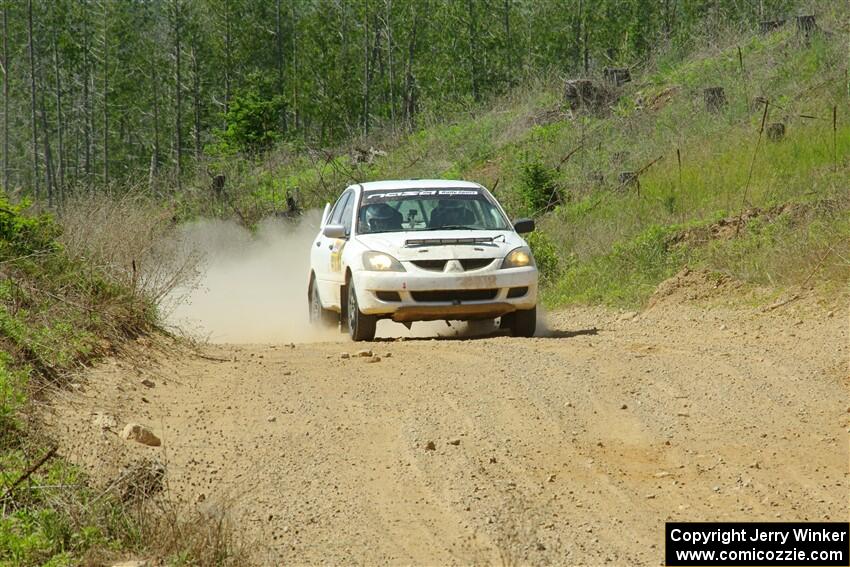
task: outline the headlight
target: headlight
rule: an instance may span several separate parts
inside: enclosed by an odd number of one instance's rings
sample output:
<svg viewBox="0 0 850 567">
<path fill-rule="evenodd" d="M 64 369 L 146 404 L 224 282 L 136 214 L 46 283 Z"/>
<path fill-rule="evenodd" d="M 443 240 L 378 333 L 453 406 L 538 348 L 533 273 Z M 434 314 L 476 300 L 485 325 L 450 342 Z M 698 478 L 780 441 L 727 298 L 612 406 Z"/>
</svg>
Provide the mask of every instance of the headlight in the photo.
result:
<svg viewBox="0 0 850 567">
<path fill-rule="evenodd" d="M 529 266 L 534 266 L 534 260 L 530 248 L 523 246 L 515 249 L 508 253 L 503 262 L 501 268 L 503 269 Z"/>
<path fill-rule="evenodd" d="M 363 255 L 363 264 L 365 269 L 375 271 L 389 271 L 404 272 L 405 270 L 399 261 L 390 255 L 385 253 L 374 251 L 366 251 Z"/>
</svg>

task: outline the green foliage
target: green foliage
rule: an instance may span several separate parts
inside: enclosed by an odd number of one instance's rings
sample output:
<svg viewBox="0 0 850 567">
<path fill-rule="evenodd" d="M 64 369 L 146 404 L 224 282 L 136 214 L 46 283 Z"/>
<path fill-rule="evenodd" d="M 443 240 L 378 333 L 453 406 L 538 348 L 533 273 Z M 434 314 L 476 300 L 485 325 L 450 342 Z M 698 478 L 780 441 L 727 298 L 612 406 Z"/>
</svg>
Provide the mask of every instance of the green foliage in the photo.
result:
<svg viewBox="0 0 850 567">
<path fill-rule="evenodd" d="M 11 357 L 6 352 L 0 352 L 0 447 L 11 442 L 14 432 L 19 428 L 18 413 L 23 406 L 26 400 L 27 373 L 25 369 L 16 369 L 11 367 L 12 363 Z"/>
<path fill-rule="evenodd" d="M 558 203 L 558 188 L 555 181 L 554 171 L 544 165 L 541 159 L 535 157 L 526 160 L 522 165 L 518 182 L 518 189 L 527 213 L 533 215 L 539 214 L 551 209 Z"/>
<path fill-rule="evenodd" d="M 545 285 L 557 280 L 561 273 L 561 262 L 557 248 L 548 235 L 540 231 L 536 231 L 524 236 L 531 249 L 540 274 L 541 283 Z"/>
<path fill-rule="evenodd" d="M 272 94 L 273 89 L 269 83 L 254 75 L 245 88 L 231 99 L 228 110 L 223 117 L 226 124 L 226 129 L 214 131 L 218 143 L 207 148 L 211 153 L 222 155 L 231 155 L 242 152 L 249 153 L 256 153 L 268 150 L 282 137 L 281 130 L 286 104 L 285 98 L 279 94 Z"/>
<path fill-rule="evenodd" d="M 59 385 L 67 372 L 102 351 L 102 343 L 117 342 L 151 327 L 153 311 L 144 301 L 134 298 L 128 290 L 108 281 L 96 269 L 70 260 L 56 240 L 60 229 L 50 216 L 29 214 L 26 205 L 12 206 L 0 195 L 0 334 L 0 483 L 0 494 L 24 473 L 36 455 L 41 457 L 47 449 L 43 441 L 29 429 L 25 416 L 30 385 L 48 379 Z M 77 565 L 89 550 L 96 547 L 127 545 L 131 530 L 118 528 L 112 518 L 121 515 L 120 503 L 109 497 L 94 502 L 94 496 L 77 470 L 61 460 L 55 458 L 30 477 L 32 481 L 12 494 L 12 500 L 2 503 L 8 513 L 0 517 L 0 566 Z M 59 499 L 53 491 L 56 485 L 65 487 Z"/>
<path fill-rule="evenodd" d="M 53 252 L 56 247 L 55 239 L 59 233 L 59 226 L 47 215 L 31 216 L 24 214 L 29 205 L 26 201 L 17 205 L 11 205 L 4 196 L 0 195 L 0 256 L 17 255 L 29 255 L 39 252 Z"/>
<path fill-rule="evenodd" d="M 650 295 L 660 281 L 674 274 L 687 258 L 686 249 L 671 245 L 672 238 L 677 232 L 674 227 L 650 226 L 631 240 L 616 244 L 610 253 L 595 257 L 588 261 L 571 265 L 548 293 L 547 300 L 559 304 L 584 303 L 598 303 L 615 306 L 638 306 Z"/>
</svg>

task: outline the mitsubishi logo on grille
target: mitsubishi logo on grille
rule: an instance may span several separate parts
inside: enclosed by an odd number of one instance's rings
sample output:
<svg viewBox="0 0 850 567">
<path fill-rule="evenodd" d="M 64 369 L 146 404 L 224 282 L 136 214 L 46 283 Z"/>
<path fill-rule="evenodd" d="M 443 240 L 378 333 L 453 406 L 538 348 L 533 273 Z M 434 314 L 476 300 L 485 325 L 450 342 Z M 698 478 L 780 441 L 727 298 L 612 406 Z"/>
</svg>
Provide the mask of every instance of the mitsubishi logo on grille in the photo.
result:
<svg viewBox="0 0 850 567">
<path fill-rule="evenodd" d="M 465 270 L 459 260 L 448 260 L 444 272 L 462 272 Z"/>
</svg>

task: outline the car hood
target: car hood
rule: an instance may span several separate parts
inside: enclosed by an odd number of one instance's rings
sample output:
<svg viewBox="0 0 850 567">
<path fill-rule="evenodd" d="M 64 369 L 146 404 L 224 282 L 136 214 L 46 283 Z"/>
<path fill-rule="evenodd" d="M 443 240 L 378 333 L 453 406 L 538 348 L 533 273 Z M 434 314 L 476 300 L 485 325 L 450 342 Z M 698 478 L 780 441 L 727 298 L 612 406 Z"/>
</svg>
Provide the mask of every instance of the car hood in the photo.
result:
<svg viewBox="0 0 850 567">
<path fill-rule="evenodd" d="M 514 231 L 454 230 L 444 230 L 442 231 L 414 231 L 358 235 L 356 238 L 364 245 L 370 249 L 388 253 L 401 261 L 437 259 L 501 258 L 516 247 L 526 245 L 525 241 Z M 476 243 L 458 242 L 458 240 L 476 239 Z"/>
</svg>

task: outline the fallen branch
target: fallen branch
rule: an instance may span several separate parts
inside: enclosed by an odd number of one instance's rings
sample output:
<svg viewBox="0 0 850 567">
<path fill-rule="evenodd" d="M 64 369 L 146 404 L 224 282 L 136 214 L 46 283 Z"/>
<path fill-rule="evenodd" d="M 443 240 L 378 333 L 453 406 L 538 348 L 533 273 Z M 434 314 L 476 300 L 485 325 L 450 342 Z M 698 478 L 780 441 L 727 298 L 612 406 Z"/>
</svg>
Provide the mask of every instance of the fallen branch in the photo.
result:
<svg viewBox="0 0 850 567">
<path fill-rule="evenodd" d="M 219 362 L 231 362 L 234 360 L 208 355 L 206 355 L 202 353 L 196 353 L 196 355 L 200 358 L 212 361 Z"/>
<path fill-rule="evenodd" d="M 40 458 L 37 462 L 32 465 L 14 482 L 9 486 L 0 500 L 3 501 L 10 497 L 15 488 L 27 479 L 46 463 L 51 458 L 55 455 L 58 450 L 58 446 L 54 445 L 48 451 L 45 455 Z"/>
</svg>

